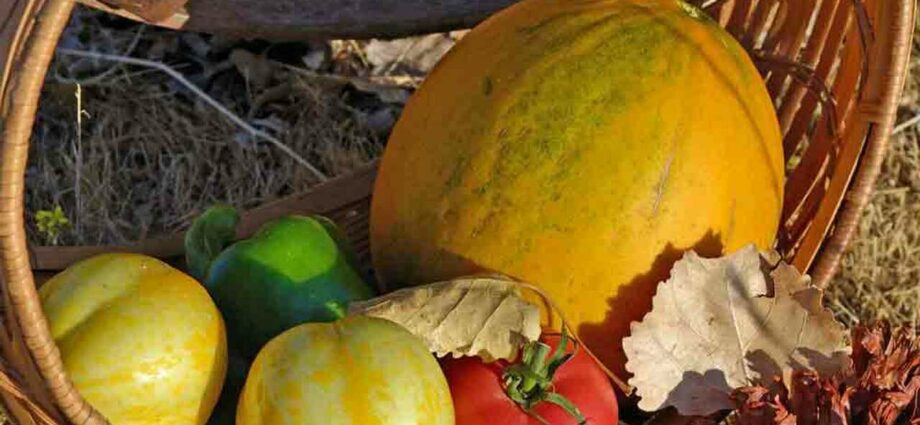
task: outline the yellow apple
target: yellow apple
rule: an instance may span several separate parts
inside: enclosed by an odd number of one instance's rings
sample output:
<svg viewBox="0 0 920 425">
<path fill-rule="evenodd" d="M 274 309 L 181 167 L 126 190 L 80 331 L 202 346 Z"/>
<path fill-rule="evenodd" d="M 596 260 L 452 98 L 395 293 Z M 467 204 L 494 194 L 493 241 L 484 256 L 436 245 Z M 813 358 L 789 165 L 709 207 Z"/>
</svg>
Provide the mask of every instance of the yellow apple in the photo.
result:
<svg viewBox="0 0 920 425">
<path fill-rule="evenodd" d="M 68 374 L 81 394 L 114 425 L 128 424 L 137 425 L 154 424 L 199 425 L 206 423 L 220 393 L 227 367 L 227 343 L 223 319 L 207 292 L 197 281 L 155 258 L 133 254 L 105 254 L 79 262 L 52 278 L 39 291 L 52 334 L 60 350 Z"/>
</svg>

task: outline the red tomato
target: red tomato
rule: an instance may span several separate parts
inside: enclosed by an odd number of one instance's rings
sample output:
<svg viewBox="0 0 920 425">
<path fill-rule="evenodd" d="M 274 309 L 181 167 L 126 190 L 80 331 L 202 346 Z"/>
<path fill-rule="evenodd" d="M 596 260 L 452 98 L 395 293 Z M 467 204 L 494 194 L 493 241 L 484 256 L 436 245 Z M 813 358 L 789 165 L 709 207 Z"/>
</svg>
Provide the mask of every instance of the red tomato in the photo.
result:
<svg viewBox="0 0 920 425">
<path fill-rule="evenodd" d="M 503 361 L 485 363 L 475 357 L 442 360 L 442 367 L 447 378 L 454 404 L 457 425 L 543 425 L 539 420 L 525 412 L 522 407 L 510 398 L 503 384 L 503 373 L 510 363 Z M 552 386 L 546 389 L 564 397 L 577 407 L 586 420 L 585 424 L 596 425 L 618 425 L 618 413 L 617 400 L 609 379 L 588 354 L 580 350 L 554 372 Z M 579 425 L 578 419 L 555 404 L 543 401 L 533 406 L 531 411 L 553 425 Z M 543 335 L 540 340 L 555 350 L 560 340 L 559 335 Z M 567 349 L 570 354 L 573 349 L 573 344 L 569 342 Z"/>
</svg>

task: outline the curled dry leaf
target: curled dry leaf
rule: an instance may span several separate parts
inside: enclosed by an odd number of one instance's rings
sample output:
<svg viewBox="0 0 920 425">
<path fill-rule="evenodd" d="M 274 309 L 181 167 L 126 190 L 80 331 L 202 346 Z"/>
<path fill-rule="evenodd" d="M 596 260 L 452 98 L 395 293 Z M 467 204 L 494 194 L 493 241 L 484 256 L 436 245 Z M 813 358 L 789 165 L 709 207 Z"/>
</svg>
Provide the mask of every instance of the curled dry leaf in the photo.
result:
<svg viewBox="0 0 920 425">
<path fill-rule="evenodd" d="M 674 405 L 682 415 L 705 415 L 735 407 L 732 397 L 733 389 L 768 380 L 775 376 L 789 376 L 793 369 L 807 369 L 832 374 L 849 364 L 844 329 L 821 304 L 822 293 L 792 267 L 759 253 L 754 246 L 749 246 L 734 254 L 716 259 L 705 259 L 690 251 L 673 267 L 670 279 L 660 285 L 653 301 L 653 310 L 639 323 L 633 323 L 630 336 L 623 343 L 628 359 L 626 369 L 635 376 L 630 381 L 641 398 L 638 407 L 650 412 Z"/>
<path fill-rule="evenodd" d="M 258 55 L 243 49 L 235 49 L 230 53 L 229 60 L 252 87 L 253 89 L 260 90 L 266 87 L 270 82 L 274 72 L 272 63 L 263 55 Z"/>
<path fill-rule="evenodd" d="M 368 61 L 373 67 L 376 74 L 387 74 L 394 70 L 399 69 L 415 74 L 424 74 L 430 71 L 445 53 L 452 48 L 456 41 L 450 34 L 429 34 L 421 36 L 391 40 L 371 40 L 364 49 Z"/>
<path fill-rule="evenodd" d="M 770 387 L 754 386 L 738 389 L 735 393 L 736 410 L 729 416 L 729 423 L 736 425 L 821 424 L 855 425 L 860 424 L 877 425 L 920 424 L 920 338 L 909 328 L 892 330 L 885 322 L 868 327 L 858 327 L 852 331 L 853 352 L 851 366 L 842 373 L 834 376 L 823 376 L 813 371 L 796 371 L 788 383 L 778 377 Z"/>
<path fill-rule="evenodd" d="M 516 358 L 518 348 L 527 342 L 536 340 L 541 334 L 539 307 L 522 299 L 518 285 L 511 281 L 490 277 L 469 277 L 404 289 L 367 301 L 352 303 L 349 307 L 349 315 L 360 314 L 387 319 L 397 323 L 425 341 L 431 351 L 439 357 L 451 354 L 455 357 L 464 356 L 478 356 L 487 361 L 502 359 L 510 360 Z"/>
</svg>

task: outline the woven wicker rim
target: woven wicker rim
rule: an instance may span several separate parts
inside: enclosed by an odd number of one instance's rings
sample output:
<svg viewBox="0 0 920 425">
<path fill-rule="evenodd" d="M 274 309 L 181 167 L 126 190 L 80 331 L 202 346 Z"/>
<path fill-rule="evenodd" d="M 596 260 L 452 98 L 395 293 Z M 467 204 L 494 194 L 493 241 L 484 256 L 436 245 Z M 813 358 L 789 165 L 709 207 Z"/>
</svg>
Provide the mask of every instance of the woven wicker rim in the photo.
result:
<svg viewBox="0 0 920 425">
<path fill-rule="evenodd" d="M 59 351 L 51 337 L 33 279 L 27 252 L 23 210 L 25 177 L 29 141 L 43 81 L 59 37 L 68 20 L 74 4 L 72 0 L 49 0 L 42 5 L 31 33 L 26 41 L 19 66 L 8 88 L 11 101 L 3 133 L 2 156 L 0 160 L 0 267 L 11 307 L 21 329 L 24 342 L 56 404 L 69 419 L 78 424 L 101 424 L 108 422 L 78 394 L 67 376 L 61 360 Z"/>
<path fill-rule="evenodd" d="M 30 0 L 29 7 L 39 8 L 33 28 L 19 28 L 15 45 L 22 44 L 16 73 L 12 73 L 11 63 L 3 70 L 4 76 L 12 76 L 9 85 L 3 90 L 10 104 L 0 105 L 0 111 L 5 115 L 0 163 L 0 266 L 10 313 L 22 331 L 22 339 L 56 405 L 69 420 L 78 424 L 103 424 L 108 422 L 80 396 L 66 375 L 58 349 L 51 337 L 36 289 L 28 254 L 24 222 L 24 193 L 28 146 L 43 81 L 59 37 L 67 22 L 74 4 L 74 0 Z M 856 232 L 861 211 L 868 202 L 888 144 L 888 138 L 895 121 L 898 99 L 904 86 L 914 21 L 914 0 L 882 0 L 880 9 L 894 26 L 876 32 L 876 52 L 868 63 L 869 72 L 874 78 L 866 84 L 858 113 L 869 123 L 866 141 L 846 195 L 839 203 L 818 214 L 838 214 L 835 227 L 825 229 L 830 235 L 826 241 L 803 241 L 802 256 L 796 256 L 796 266 L 807 269 L 817 257 L 811 273 L 818 284 L 826 284 L 839 266 L 843 251 Z M 818 257 L 818 247 L 823 247 Z"/>
<path fill-rule="evenodd" d="M 870 72 L 884 74 L 876 86 L 870 86 L 868 96 L 875 101 L 865 106 L 859 113 L 866 115 L 875 125 L 870 128 L 868 141 L 857 168 L 855 177 L 848 189 L 836 218 L 836 229 L 820 248 L 821 254 L 812 266 L 812 259 L 804 269 L 810 269 L 810 274 L 819 287 L 826 287 L 839 268 L 846 248 L 857 233 L 862 212 L 870 200 L 888 148 L 890 135 L 897 119 L 898 104 L 908 76 L 916 16 L 916 4 L 914 0 L 902 0 L 897 6 L 891 1 L 890 13 L 897 13 L 896 21 L 897 26 L 876 35 L 883 39 L 877 41 L 882 46 L 888 47 L 876 61 L 869 61 Z M 817 249 L 812 256 L 817 256 Z"/>
</svg>

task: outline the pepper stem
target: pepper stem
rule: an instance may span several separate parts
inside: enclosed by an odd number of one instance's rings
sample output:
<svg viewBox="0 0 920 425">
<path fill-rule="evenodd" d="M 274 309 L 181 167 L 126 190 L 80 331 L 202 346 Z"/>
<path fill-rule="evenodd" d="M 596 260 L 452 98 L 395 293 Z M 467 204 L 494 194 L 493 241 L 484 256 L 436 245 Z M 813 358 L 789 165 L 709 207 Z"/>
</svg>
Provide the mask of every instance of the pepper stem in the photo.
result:
<svg viewBox="0 0 920 425">
<path fill-rule="evenodd" d="M 193 221 L 192 225 L 184 238 L 184 244 L 187 268 L 190 274 L 200 282 L 205 283 L 212 261 L 235 239 L 236 227 L 240 219 L 239 214 L 235 208 L 224 205 L 217 205 L 209 208 Z"/>
<path fill-rule="evenodd" d="M 573 356 L 565 351 L 570 339 L 563 328 L 559 344 L 551 356 L 547 359 L 551 349 L 548 345 L 538 341 L 530 342 L 524 346 L 521 361 L 506 367 L 503 371 L 503 384 L 507 395 L 527 413 L 542 423 L 547 422 L 534 411 L 534 407 L 544 402 L 555 404 L 577 420 L 578 424 L 585 424 L 586 420 L 578 408 L 570 401 L 560 394 L 553 391 L 552 382 L 555 372 Z"/>
</svg>

